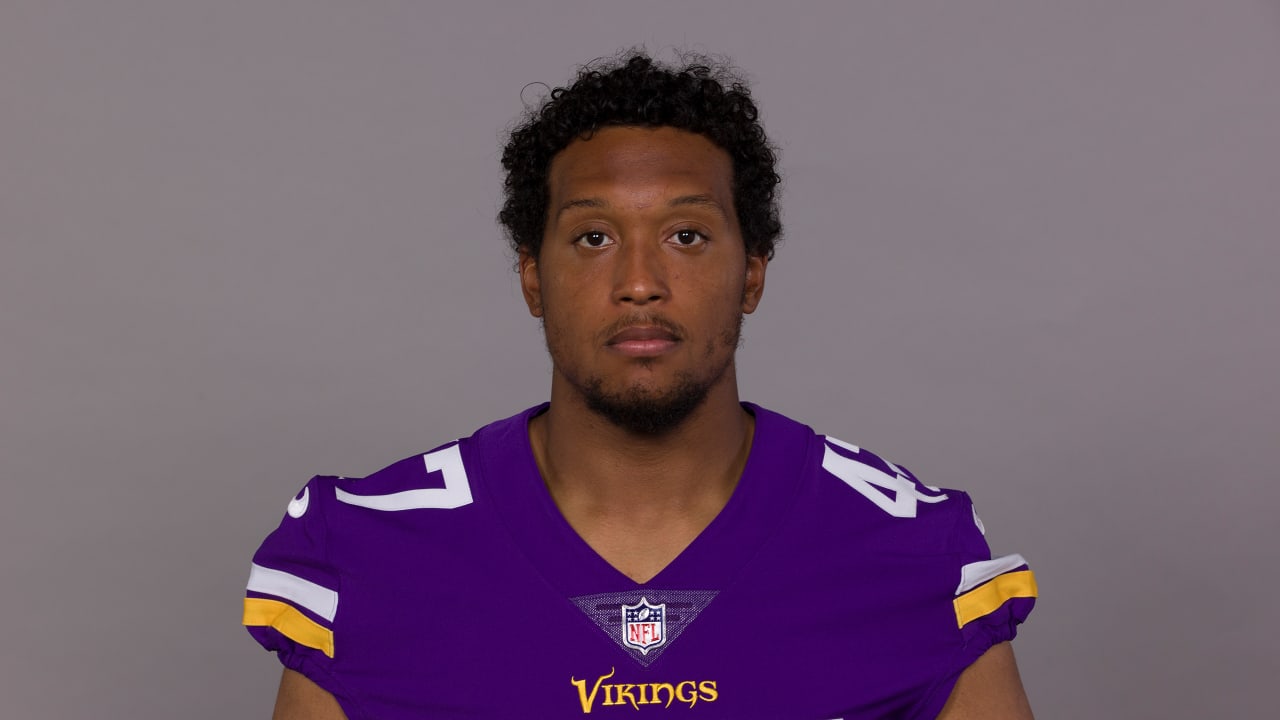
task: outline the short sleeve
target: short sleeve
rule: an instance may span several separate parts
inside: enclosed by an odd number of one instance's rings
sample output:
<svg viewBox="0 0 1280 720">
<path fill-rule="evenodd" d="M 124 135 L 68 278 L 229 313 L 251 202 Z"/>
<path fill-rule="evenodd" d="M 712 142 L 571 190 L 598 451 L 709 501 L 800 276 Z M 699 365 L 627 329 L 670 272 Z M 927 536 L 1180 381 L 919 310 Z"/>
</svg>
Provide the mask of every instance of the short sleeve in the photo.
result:
<svg viewBox="0 0 1280 720">
<path fill-rule="evenodd" d="M 339 576 L 328 560 L 323 501 L 333 494 L 332 478 L 318 477 L 313 479 L 289 503 L 280 525 L 266 538 L 253 557 L 244 601 L 243 622 L 249 632 L 265 649 L 275 652 L 285 666 L 301 673 L 336 696 L 340 693 L 332 678 L 332 664 L 337 650 L 334 629 L 339 610 Z"/>
<path fill-rule="evenodd" d="M 941 710 L 961 673 L 993 646 L 1014 639 L 1019 625 L 1025 621 L 1034 607 L 1038 593 L 1035 577 L 1022 555 L 1014 554 L 993 557 L 985 538 L 985 529 L 969 496 L 963 492 L 949 491 L 959 505 L 949 544 L 956 563 L 954 592 L 951 602 L 959 642 L 946 674 L 930 691 L 913 717 L 932 718 Z"/>
<path fill-rule="evenodd" d="M 1014 639 L 1019 625 L 1027 618 L 1034 606 L 1038 592 L 1035 577 L 1022 555 L 1014 554 L 992 557 L 984 536 L 985 531 L 971 500 L 966 494 L 959 493 L 967 510 L 957 519 L 953 540 L 960 560 L 953 604 L 957 625 L 966 647 L 972 652 L 974 660 L 993 645 Z"/>
</svg>

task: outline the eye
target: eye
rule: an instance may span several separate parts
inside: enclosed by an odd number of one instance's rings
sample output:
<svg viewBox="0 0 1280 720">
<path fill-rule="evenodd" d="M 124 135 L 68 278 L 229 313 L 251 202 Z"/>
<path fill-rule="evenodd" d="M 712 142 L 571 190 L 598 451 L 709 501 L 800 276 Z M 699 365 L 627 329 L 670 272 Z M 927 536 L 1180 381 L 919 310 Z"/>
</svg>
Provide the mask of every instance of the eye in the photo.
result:
<svg viewBox="0 0 1280 720">
<path fill-rule="evenodd" d="M 671 240 L 676 244 L 683 247 L 692 247 L 700 245 L 706 242 L 708 238 L 702 233 L 692 229 L 683 229 L 677 231 L 671 236 Z"/>
<path fill-rule="evenodd" d="M 603 248 L 613 243 L 613 239 L 603 232 L 597 231 L 589 231 L 577 237 L 574 243 L 581 246 L 591 248 Z"/>
</svg>

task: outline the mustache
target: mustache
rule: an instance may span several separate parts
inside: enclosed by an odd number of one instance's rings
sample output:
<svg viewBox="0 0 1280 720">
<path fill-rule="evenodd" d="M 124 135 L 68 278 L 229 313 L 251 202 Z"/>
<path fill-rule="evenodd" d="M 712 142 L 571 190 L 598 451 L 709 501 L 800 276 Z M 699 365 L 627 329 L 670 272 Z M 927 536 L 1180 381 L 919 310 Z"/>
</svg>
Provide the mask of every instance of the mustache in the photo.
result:
<svg viewBox="0 0 1280 720">
<path fill-rule="evenodd" d="M 676 323 L 661 315 L 653 313 L 631 315 L 621 318 L 608 326 L 600 334 L 601 340 L 606 341 L 629 328 L 640 326 L 656 327 L 668 332 L 678 340 L 682 340 L 686 334 L 683 328 Z"/>
</svg>

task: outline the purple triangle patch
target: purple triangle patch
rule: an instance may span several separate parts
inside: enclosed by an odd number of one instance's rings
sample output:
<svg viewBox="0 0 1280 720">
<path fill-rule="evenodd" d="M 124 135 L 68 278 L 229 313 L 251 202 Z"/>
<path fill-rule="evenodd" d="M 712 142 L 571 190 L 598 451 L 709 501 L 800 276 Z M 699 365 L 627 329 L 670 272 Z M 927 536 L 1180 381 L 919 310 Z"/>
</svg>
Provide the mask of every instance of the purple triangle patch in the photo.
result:
<svg viewBox="0 0 1280 720">
<path fill-rule="evenodd" d="M 597 594 L 569 598 L 572 602 L 638 663 L 646 668 L 657 659 L 716 597 L 718 591 L 668 590 L 645 588 L 627 592 Z"/>
</svg>

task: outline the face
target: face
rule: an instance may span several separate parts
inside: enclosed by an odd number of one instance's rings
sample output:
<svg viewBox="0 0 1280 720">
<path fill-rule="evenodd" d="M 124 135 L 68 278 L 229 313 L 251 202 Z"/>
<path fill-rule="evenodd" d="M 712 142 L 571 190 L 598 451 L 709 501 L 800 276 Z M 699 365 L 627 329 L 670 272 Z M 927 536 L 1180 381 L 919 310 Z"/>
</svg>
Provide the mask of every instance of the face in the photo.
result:
<svg viewBox="0 0 1280 720">
<path fill-rule="evenodd" d="M 755 311 L 763 290 L 766 258 L 747 256 L 738 226 L 732 192 L 732 161 L 726 153 L 702 136 L 671 128 L 611 127 L 598 132 L 588 140 L 576 140 L 553 159 L 548 177 L 550 197 L 543 244 L 538 257 L 521 254 L 519 264 L 522 288 L 531 313 L 543 320 L 547 344 L 554 365 L 552 400 L 571 392 L 614 423 L 640 433 L 658 433 L 676 426 L 716 390 L 737 390 L 733 364 L 743 314 Z"/>
</svg>

